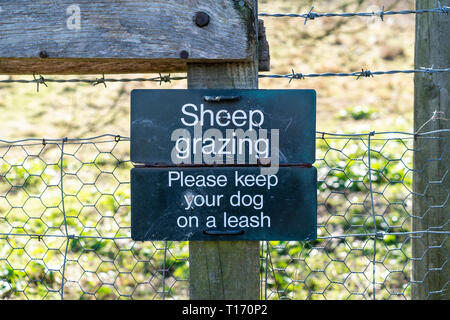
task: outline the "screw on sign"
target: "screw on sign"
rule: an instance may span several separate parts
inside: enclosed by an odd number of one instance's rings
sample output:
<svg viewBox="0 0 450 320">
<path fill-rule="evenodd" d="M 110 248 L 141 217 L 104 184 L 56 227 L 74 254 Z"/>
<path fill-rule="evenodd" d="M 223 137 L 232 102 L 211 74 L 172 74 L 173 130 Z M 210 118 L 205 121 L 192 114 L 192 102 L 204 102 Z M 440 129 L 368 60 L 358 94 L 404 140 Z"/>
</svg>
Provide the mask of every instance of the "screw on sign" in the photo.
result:
<svg viewBox="0 0 450 320">
<path fill-rule="evenodd" d="M 312 164 L 315 160 L 315 92 L 311 90 L 222 90 L 192 89 L 188 90 L 133 90 L 131 97 L 131 159 L 136 165 L 131 174 L 131 204 L 132 238 L 139 241 L 154 240 L 311 240 L 316 238 L 317 218 L 317 173 Z"/>
</svg>

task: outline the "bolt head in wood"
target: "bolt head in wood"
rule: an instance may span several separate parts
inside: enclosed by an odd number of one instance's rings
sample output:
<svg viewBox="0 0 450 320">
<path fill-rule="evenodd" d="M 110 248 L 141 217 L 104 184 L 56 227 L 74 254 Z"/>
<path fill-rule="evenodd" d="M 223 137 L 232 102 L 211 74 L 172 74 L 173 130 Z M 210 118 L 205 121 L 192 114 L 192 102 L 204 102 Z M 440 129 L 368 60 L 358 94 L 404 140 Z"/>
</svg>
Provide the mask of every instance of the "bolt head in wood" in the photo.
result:
<svg viewBox="0 0 450 320">
<path fill-rule="evenodd" d="M 197 26 L 200 27 L 204 27 L 208 25 L 210 21 L 210 18 L 208 14 L 204 12 L 197 12 L 195 15 L 194 20 Z"/>
<path fill-rule="evenodd" d="M 48 53 L 44 50 L 43 50 L 39 52 L 39 57 L 42 58 L 48 58 Z"/>
<path fill-rule="evenodd" d="M 185 50 L 182 50 L 180 53 L 180 58 L 185 59 L 187 59 L 189 57 L 189 53 Z"/>
</svg>

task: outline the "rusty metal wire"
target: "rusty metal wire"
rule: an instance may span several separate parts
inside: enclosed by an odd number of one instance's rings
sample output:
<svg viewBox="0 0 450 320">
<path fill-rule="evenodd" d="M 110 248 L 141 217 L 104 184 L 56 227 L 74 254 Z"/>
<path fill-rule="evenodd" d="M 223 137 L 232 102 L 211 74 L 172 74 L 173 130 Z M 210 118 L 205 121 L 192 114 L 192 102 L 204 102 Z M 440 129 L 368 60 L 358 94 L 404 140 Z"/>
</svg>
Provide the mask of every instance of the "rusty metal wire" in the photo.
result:
<svg viewBox="0 0 450 320">
<path fill-rule="evenodd" d="M 130 207 L 129 172 L 132 164 L 129 160 L 129 138 L 116 135 L 104 135 L 82 139 L 24 139 L 13 141 L 0 140 L 0 298 L 7 299 L 171 299 L 188 298 L 188 242 L 133 242 L 130 237 Z M 317 131 L 318 205 L 318 239 L 310 242 L 261 242 L 261 297 L 267 299 L 364 299 L 411 298 L 411 287 L 427 286 L 430 275 L 441 272 L 445 276 L 448 254 L 448 182 L 444 179 L 448 174 L 448 129 L 418 133 L 388 132 L 352 134 L 334 134 Z M 426 176 L 425 168 L 413 169 L 412 154 L 427 156 L 425 167 L 440 163 L 443 178 L 427 181 L 424 190 L 412 190 L 412 176 Z M 424 261 L 435 249 L 443 252 L 444 261 L 434 261 L 435 267 L 426 271 L 422 278 L 412 278 L 412 264 Z M 446 224 L 413 230 L 413 223 L 425 221 L 429 210 L 438 210 Z M 420 257 L 412 251 L 411 242 L 417 239 L 427 244 Z M 439 155 L 430 154 L 427 148 L 434 143 L 442 144 L 447 152 Z M 443 288 L 426 289 L 428 298 L 445 293 L 448 280 Z M 412 210 L 412 200 L 425 201 L 424 212 Z M 447 201 L 435 203 L 431 191 L 447 195 Z M 432 244 L 427 242 L 429 237 L 440 240 Z"/>
</svg>

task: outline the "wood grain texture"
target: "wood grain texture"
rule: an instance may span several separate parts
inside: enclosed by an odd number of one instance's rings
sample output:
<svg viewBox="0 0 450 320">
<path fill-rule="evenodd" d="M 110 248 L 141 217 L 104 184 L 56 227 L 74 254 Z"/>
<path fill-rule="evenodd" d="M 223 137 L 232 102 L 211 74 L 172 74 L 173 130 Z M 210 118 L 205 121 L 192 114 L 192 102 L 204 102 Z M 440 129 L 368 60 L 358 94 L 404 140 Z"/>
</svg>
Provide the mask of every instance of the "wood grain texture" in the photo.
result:
<svg viewBox="0 0 450 320">
<path fill-rule="evenodd" d="M 209 300 L 221 300 L 225 299 L 236 300 L 258 300 L 260 295 L 260 280 L 259 241 L 189 241 L 190 298 L 194 300 L 204 299 Z M 249 44 L 252 54 L 252 61 L 248 63 L 194 64 L 188 64 L 188 88 L 192 89 L 209 88 L 231 88 L 258 89 L 258 70 L 257 37 L 249 38 Z M 254 11 L 247 15 L 247 19 L 256 19 L 257 7 Z M 247 4 L 251 7 L 252 0 L 247 0 Z"/>
<path fill-rule="evenodd" d="M 260 290 L 259 271 L 260 266 L 259 261 L 259 241 L 190 241 L 189 246 L 190 276 L 190 299 L 195 300 L 255 300 L 259 299 Z"/>
<path fill-rule="evenodd" d="M 51 59 L 38 59 L 34 58 L 28 59 L 0 59 L 0 74 L 9 74 L 13 75 L 26 74 L 46 74 L 44 75 L 55 74 L 110 74 L 141 73 L 162 72 L 182 72 L 186 70 L 186 62 L 181 60 L 167 59 L 154 59 L 150 60 L 144 59 Z"/>
<path fill-rule="evenodd" d="M 248 5 L 241 6 L 234 0 L 153 0 L 149 1 L 131 0 L 79 0 L 74 3 L 79 6 L 79 28 L 74 25 L 73 12 L 67 9 L 75 2 L 67 0 L 58 1 L 44 0 L 24 0 L 10 1 L 0 0 L 0 73 L 7 74 L 41 73 L 45 74 L 92 73 L 117 73 L 175 71 L 185 70 L 187 62 L 249 61 L 252 57 L 249 41 L 256 29 L 254 22 L 247 19 Z M 193 20 L 197 11 L 206 12 L 210 17 L 209 25 L 198 27 Z M 180 54 L 182 50 L 188 53 L 188 59 L 181 59 Z M 47 58 L 40 57 L 41 51 L 45 51 Z"/>
<path fill-rule="evenodd" d="M 190 299 L 197 300 L 247 299 L 254 300 L 259 299 L 260 288 L 259 273 L 259 241 L 190 241 L 189 245 L 190 277 Z M 251 63 L 232 63 L 205 65 L 201 64 L 188 64 L 188 88 L 258 88 L 256 61 Z"/>
<path fill-rule="evenodd" d="M 260 19 L 258 21 L 258 50 L 259 62 L 258 60 L 259 67 L 259 71 L 270 71 L 270 48 L 266 35 L 266 30 L 264 24 L 264 20 Z"/>
<path fill-rule="evenodd" d="M 414 231 L 430 230 L 439 231 L 449 231 L 449 202 L 450 181 L 449 177 L 450 159 L 449 149 L 450 139 L 450 134 L 434 134 L 444 139 L 432 139 L 416 138 L 414 146 L 414 165 L 413 188 L 414 192 L 412 218 Z M 447 260 L 450 253 L 450 243 L 447 235 L 439 234 L 424 234 L 413 237 L 412 243 L 413 248 L 412 281 L 412 299 L 450 299 L 450 292 L 448 280 L 450 276 L 450 265 Z M 427 75 L 416 74 L 414 79 L 415 85 L 414 110 L 414 128 L 416 133 L 420 127 L 422 132 L 448 128 L 449 120 L 437 120 L 429 122 L 423 126 L 431 117 L 434 111 L 438 111 L 443 118 L 450 118 L 450 75 L 446 73 L 439 73 Z M 427 15 L 416 16 L 415 68 L 425 67 L 444 68 L 450 66 L 450 20 L 445 14 Z M 435 4 L 435 0 L 421 0 L 416 2 L 417 9 L 430 8 Z M 450 0 L 441 1 L 441 6 L 450 5 Z"/>
</svg>

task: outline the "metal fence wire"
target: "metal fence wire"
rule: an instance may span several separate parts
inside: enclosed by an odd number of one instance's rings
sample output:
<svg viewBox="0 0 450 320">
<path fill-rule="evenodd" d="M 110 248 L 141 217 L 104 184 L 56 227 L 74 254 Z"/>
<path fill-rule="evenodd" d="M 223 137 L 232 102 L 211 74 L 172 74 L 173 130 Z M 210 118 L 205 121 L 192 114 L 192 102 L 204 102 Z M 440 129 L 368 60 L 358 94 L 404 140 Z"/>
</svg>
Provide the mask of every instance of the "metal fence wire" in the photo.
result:
<svg viewBox="0 0 450 320">
<path fill-rule="evenodd" d="M 383 22 L 385 16 L 406 15 L 413 15 L 428 14 L 433 13 L 444 14 L 448 15 L 450 11 L 450 6 L 442 6 L 440 1 L 436 1 L 437 7 L 428 9 L 406 10 L 385 10 L 384 4 L 379 11 L 365 12 L 355 12 L 333 13 L 321 13 L 313 12 L 314 6 L 306 13 L 302 14 L 294 13 L 259 13 L 258 16 L 262 17 L 285 18 L 300 18 L 304 19 L 304 24 L 306 24 L 309 20 L 313 20 L 317 18 L 328 17 L 352 18 L 355 17 L 364 17 L 368 18 L 375 17 L 379 17 Z"/>
<path fill-rule="evenodd" d="M 291 69 L 291 73 L 285 74 L 267 74 L 259 73 L 258 78 L 284 79 L 289 80 L 289 84 L 293 80 L 302 80 L 306 78 L 329 77 L 354 77 L 357 81 L 361 78 L 373 78 L 373 76 L 399 74 L 420 74 L 424 77 L 428 75 L 439 73 L 445 73 L 450 72 L 450 68 L 446 67 L 446 68 L 421 67 L 417 69 L 389 70 L 381 71 L 372 71 L 362 68 L 361 71 L 349 72 L 341 72 L 337 73 L 333 72 L 317 73 L 299 73 Z M 0 79 L 0 83 L 6 83 L 35 84 L 38 93 L 42 86 L 48 87 L 48 83 L 68 83 L 89 84 L 95 86 L 100 84 L 107 87 L 107 83 L 114 83 L 119 82 L 123 83 L 128 82 L 150 82 L 162 84 L 177 81 L 187 80 L 187 76 L 173 76 L 170 74 L 165 75 L 159 74 L 159 76 L 147 78 L 105 78 L 104 73 L 102 76 L 94 79 L 86 79 L 76 78 L 64 79 L 46 78 L 41 75 L 37 76 L 33 74 L 33 79 L 17 79 L 10 77 L 6 79 Z"/>
<path fill-rule="evenodd" d="M 445 294 L 448 286 L 449 185 L 448 181 L 449 151 L 449 129 L 418 134 L 386 132 L 362 134 L 339 134 L 317 133 L 318 205 L 318 239 L 310 242 L 281 241 L 261 242 L 261 299 L 409 299 L 413 290 L 423 290 L 427 298 Z M 189 290 L 188 242 L 133 242 L 130 237 L 130 181 L 129 138 L 111 134 L 85 139 L 26 139 L 18 141 L 0 141 L 0 299 L 187 299 Z M 413 154 L 422 160 L 423 167 L 413 167 Z M 435 146 L 439 146 L 443 153 L 434 155 Z M 420 182 L 412 189 L 413 178 Z M 439 288 L 435 284 L 436 275 L 440 280 Z"/>
</svg>

